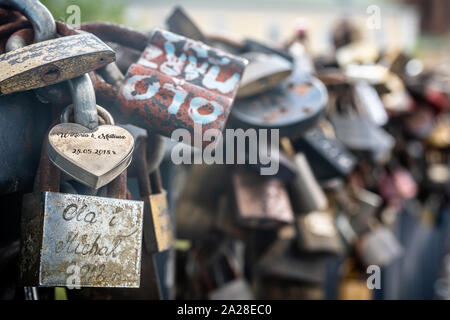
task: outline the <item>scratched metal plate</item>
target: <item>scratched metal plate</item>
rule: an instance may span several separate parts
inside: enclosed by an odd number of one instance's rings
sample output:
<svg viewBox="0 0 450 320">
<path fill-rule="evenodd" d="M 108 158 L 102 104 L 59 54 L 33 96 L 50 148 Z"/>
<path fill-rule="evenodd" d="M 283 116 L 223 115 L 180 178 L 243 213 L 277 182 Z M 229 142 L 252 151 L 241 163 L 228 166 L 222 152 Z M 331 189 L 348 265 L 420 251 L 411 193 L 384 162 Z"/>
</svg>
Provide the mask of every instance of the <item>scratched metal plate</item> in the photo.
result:
<svg viewBox="0 0 450 320">
<path fill-rule="evenodd" d="M 172 222 L 168 209 L 166 192 L 165 191 L 159 194 L 150 195 L 144 202 L 150 208 L 149 216 L 145 216 L 144 240 L 147 251 L 152 253 L 167 250 L 173 246 L 174 238 Z"/>
<path fill-rule="evenodd" d="M 233 109 L 232 116 L 237 123 L 245 127 L 249 127 L 271 129 L 280 129 L 280 135 L 284 135 L 291 136 L 299 134 L 314 126 L 324 111 L 328 98 L 327 91 L 325 87 L 320 81 L 313 77 L 291 77 L 280 86 L 260 95 L 254 97 L 237 100 Z"/>
<path fill-rule="evenodd" d="M 0 93 L 5 94 L 38 88 L 70 79 L 109 64 L 115 60 L 115 54 L 113 50 L 94 35 L 85 32 L 85 34 L 63 37 L 34 44 L 0 55 Z"/>
<path fill-rule="evenodd" d="M 175 129 L 183 128 L 194 134 L 194 124 L 202 125 L 202 131 L 213 128 L 222 131 L 226 123 L 247 61 L 243 59 L 210 47 L 200 42 L 183 37 L 167 31 L 156 29 L 152 34 L 149 46 L 145 50 L 137 63 L 131 66 L 119 93 L 121 111 L 131 122 L 163 135 L 169 137 Z M 209 145 L 210 141 L 205 141 L 203 146 Z"/>
<path fill-rule="evenodd" d="M 81 287 L 125 287 L 136 288 L 140 286 L 141 255 L 143 215 L 143 202 L 90 196 L 44 192 L 45 201 L 43 231 L 39 278 L 39 285 L 44 286 L 61 286 L 74 285 L 77 277 Z"/>
</svg>

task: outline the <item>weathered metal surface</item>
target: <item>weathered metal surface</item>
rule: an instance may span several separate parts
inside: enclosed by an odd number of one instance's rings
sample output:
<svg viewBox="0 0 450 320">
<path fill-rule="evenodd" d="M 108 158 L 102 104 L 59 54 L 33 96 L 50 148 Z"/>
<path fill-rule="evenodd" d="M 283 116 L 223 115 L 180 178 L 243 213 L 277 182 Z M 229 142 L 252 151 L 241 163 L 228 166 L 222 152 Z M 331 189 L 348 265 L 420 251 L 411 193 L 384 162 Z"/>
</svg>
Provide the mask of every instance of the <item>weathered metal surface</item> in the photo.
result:
<svg viewBox="0 0 450 320">
<path fill-rule="evenodd" d="M 27 219 L 26 223 L 33 226 L 23 229 L 34 233 L 24 233 L 24 247 L 35 250 L 23 251 L 23 255 L 26 259 L 22 264 L 23 280 L 42 286 L 56 286 L 79 285 L 83 287 L 140 287 L 140 269 L 142 233 L 143 205 L 142 201 L 136 201 L 48 192 L 26 195 L 26 201 L 33 206 L 25 205 L 23 214 Z M 33 218 L 27 210 L 33 210 Z"/>
<path fill-rule="evenodd" d="M 91 130 L 78 124 L 72 123 L 63 123 L 53 127 L 49 133 L 48 146 L 48 154 L 50 159 L 57 167 L 71 176 L 80 182 L 93 188 L 97 189 L 111 181 L 121 173 L 130 163 L 134 146 L 134 141 L 132 135 L 126 130 L 118 126 L 108 125 L 104 125 L 98 126 L 96 130 Z"/>
<path fill-rule="evenodd" d="M 207 39 L 201 31 L 189 17 L 182 7 L 176 6 L 170 15 L 166 20 L 166 24 L 171 32 L 199 41 L 206 42 Z"/>
<path fill-rule="evenodd" d="M 150 252 L 158 252 L 167 250 L 173 246 L 174 238 L 173 229 L 167 202 L 167 195 L 165 191 L 158 194 L 151 195 L 144 200 L 146 211 L 145 221 L 144 238 L 146 250 Z"/>
<path fill-rule="evenodd" d="M 119 94 L 121 112 L 128 117 L 131 122 L 169 137 L 176 128 L 184 128 L 194 133 L 194 124 L 202 125 L 202 131 L 213 128 L 222 131 L 225 125 L 245 67 L 246 60 L 225 53 L 200 43 L 166 31 L 155 29 L 152 34 L 150 44 L 146 49 L 137 63 L 131 66 Z M 212 142 L 203 141 L 203 147 Z"/>
<path fill-rule="evenodd" d="M 307 255 L 299 253 L 291 239 L 279 239 L 273 243 L 257 264 L 257 273 L 262 276 L 267 276 L 273 278 L 278 278 L 311 283 L 321 283 L 325 280 L 326 265 L 325 261 L 321 255 Z"/>
<path fill-rule="evenodd" d="M 292 223 L 294 220 L 294 216 L 287 191 L 281 180 L 273 177 L 260 176 L 255 173 L 242 170 L 237 170 L 233 175 L 233 184 L 237 207 L 239 222 L 245 225 L 256 227 L 272 227 L 282 223 Z"/>
<path fill-rule="evenodd" d="M 20 91 L 34 89 L 63 81 L 83 74 L 96 69 L 114 61 L 115 57 L 114 51 L 92 34 L 80 34 L 36 43 L 0 56 L 0 93 L 5 94 Z"/>
<path fill-rule="evenodd" d="M 285 81 L 282 86 L 273 89 L 261 95 L 254 97 L 237 100 L 232 112 L 232 119 L 239 125 L 246 127 L 263 128 L 270 129 L 274 128 L 279 129 L 281 136 L 296 136 L 315 125 L 322 114 L 323 114 L 328 97 L 325 86 L 318 80 L 312 77 L 308 79 L 297 77 L 293 77 Z"/>
<path fill-rule="evenodd" d="M 262 93 L 279 85 L 292 74 L 293 65 L 289 61 L 275 54 L 267 54 L 256 52 L 249 52 L 243 55 L 243 56 L 249 60 L 249 64 L 246 69 L 243 75 L 240 87 L 237 94 L 238 99 L 253 96 L 257 94 Z"/>
<path fill-rule="evenodd" d="M 332 217 L 328 212 L 319 212 L 315 211 L 299 216 L 297 220 L 297 226 L 299 230 L 298 234 L 299 240 L 299 248 L 307 252 L 322 253 L 332 253 L 337 254 L 341 252 L 342 248 L 342 244 Z"/>
<path fill-rule="evenodd" d="M 320 128 L 314 128 L 305 132 L 305 133 L 295 141 L 295 149 L 303 151 L 308 161 L 308 162 L 313 164 L 312 169 L 316 178 L 320 180 L 323 179 L 330 179 L 339 176 L 346 176 L 352 172 L 356 164 L 356 159 L 345 147 L 339 140 L 328 138 Z"/>
<path fill-rule="evenodd" d="M 37 0 L 0 0 L 0 6 L 3 6 L 20 11 L 29 20 L 35 31 L 35 35 L 34 42 L 40 42 L 52 39 L 55 37 L 56 33 L 55 22 L 52 15 L 48 9 L 41 3 Z"/>
<path fill-rule="evenodd" d="M 295 212 L 300 213 L 306 213 L 314 211 L 322 211 L 328 209 L 328 200 L 323 190 L 320 186 L 304 154 L 302 153 L 295 154 L 294 160 L 297 167 L 297 176 L 292 182 L 290 186 L 293 193 L 292 202 Z"/>
</svg>

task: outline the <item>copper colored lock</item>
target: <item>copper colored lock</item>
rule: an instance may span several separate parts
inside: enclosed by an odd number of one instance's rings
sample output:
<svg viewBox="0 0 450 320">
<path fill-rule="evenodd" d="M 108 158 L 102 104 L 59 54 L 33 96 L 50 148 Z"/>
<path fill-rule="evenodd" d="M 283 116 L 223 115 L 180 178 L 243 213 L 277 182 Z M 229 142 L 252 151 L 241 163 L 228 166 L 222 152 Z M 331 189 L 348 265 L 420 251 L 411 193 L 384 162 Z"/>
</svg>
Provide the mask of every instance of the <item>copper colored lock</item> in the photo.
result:
<svg viewBox="0 0 450 320">
<path fill-rule="evenodd" d="M 293 212 L 287 191 L 282 181 L 274 177 L 265 176 L 261 176 L 254 172 L 238 169 L 233 172 L 233 187 L 237 210 L 238 222 L 245 226 L 256 227 L 274 227 L 283 224 L 293 223 Z"/>
</svg>

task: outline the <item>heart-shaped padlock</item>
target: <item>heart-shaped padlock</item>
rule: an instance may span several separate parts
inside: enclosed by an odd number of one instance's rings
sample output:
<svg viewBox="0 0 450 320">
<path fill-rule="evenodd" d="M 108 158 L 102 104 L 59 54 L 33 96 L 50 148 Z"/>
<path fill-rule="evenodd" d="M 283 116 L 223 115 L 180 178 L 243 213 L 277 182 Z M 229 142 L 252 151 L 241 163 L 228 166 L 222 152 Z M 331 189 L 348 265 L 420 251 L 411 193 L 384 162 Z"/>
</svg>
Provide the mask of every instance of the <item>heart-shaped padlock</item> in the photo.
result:
<svg viewBox="0 0 450 320">
<path fill-rule="evenodd" d="M 79 124 L 68 122 L 69 116 L 73 109 L 73 105 L 69 105 L 64 111 L 61 117 L 61 123 L 53 127 L 48 134 L 48 142 L 47 151 L 49 159 L 53 162 L 55 166 L 78 181 L 92 188 L 97 189 L 105 185 L 118 176 L 121 172 L 127 168 L 131 161 L 134 147 L 134 140 L 131 134 L 125 129 L 114 125 L 114 121 L 110 113 L 103 108 L 97 105 L 97 109 L 99 116 L 105 120 L 106 124 L 98 126 L 96 129 L 92 130 Z"/>
</svg>

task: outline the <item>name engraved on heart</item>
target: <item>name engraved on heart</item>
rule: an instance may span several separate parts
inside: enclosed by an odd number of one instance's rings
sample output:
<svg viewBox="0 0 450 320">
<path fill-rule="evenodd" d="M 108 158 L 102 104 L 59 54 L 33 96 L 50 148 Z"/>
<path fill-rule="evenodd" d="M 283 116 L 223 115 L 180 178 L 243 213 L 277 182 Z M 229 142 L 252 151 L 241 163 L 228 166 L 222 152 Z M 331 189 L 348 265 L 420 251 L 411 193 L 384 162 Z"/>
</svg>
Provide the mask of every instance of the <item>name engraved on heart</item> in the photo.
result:
<svg viewBox="0 0 450 320">
<path fill-rule="evenodd" d="M 78 277 L 77 281 L 81 287 L 139 287 L 142 237 L 143 202 L 99 197 L 46 192 L 43 234 L 40 269 L 40 284 L 46 286 L 66 286 L 74 277 Z"/>
<path fill-rule="evenodd" d="M 134 148 L 134 140 L 131 134 L 125 129 L 118 126 L 110 125 L 100 125 L 94 131 L 75 123 L 62 123 L 52 128 L 48 136 L 48 146 L 47 151 L 49 158 L 57 167 L 70 175 L 79 181 L 97 189 L 111 181 L 126 168 L 131 160 L 132 152 Z"/>
</svg>

